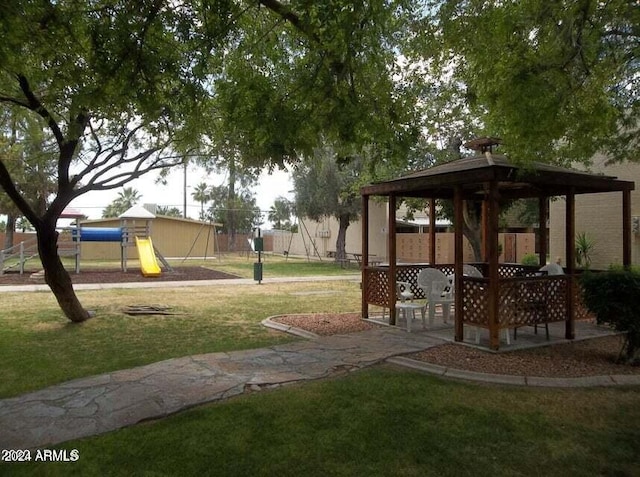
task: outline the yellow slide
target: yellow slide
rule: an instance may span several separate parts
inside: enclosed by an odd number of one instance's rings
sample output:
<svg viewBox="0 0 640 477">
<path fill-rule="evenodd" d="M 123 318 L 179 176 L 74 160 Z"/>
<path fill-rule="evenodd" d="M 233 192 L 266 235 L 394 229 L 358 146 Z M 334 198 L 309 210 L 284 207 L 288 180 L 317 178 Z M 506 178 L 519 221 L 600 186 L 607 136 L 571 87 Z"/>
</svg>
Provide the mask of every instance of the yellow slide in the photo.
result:
<svg viewBox="0 0 640 477">
<path fill-rule="evenodd" d="M 151 238 L 142 239 L 136 236 L 136 244 L 138 252 L 142 276 L 147 277 L 158 277 L 161 273 L 161 269 L 156 260 L 153 244 Z"/>
</svg>

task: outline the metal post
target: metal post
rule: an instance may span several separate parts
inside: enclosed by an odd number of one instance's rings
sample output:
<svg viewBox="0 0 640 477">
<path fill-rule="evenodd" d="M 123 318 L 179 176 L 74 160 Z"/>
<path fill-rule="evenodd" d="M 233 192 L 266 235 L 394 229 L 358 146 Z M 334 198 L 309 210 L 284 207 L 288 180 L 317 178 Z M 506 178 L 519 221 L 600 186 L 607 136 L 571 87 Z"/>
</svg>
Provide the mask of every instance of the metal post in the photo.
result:
<svg viewBox="0 0 640 477">
<path fill-rule="evenodd" d="M 260 285 L 263 277 L 262 262 L 262 252 L 264 248 L 263 243 L 261 236 L 261 232 L 260 228 L 257 228 L 257 238 L 254 238 L 254 251 L 258 251 L 258 262 L 254 264 L 254 279 Z"/>
<path fill-rule="evenodd" d="M 24 262 L 25 264 L 24 255 L 24 242 L 20 242 L 20 274 L 21 276 L 24 272 Z"/>
<path fill-rule="evenodd" d="M 369 242 L 369 196 L 363 194 L 362 199 L 362 215 L 361 219 L 362 231 L 362 251 L 363 257 L 361 275 L 361 312 L 364 319 L 368 318 L 368 298 L 367 294 L 368 286 L 367 280 L 369 275 L 367 270 L 368 266 Z"/>
</svg>

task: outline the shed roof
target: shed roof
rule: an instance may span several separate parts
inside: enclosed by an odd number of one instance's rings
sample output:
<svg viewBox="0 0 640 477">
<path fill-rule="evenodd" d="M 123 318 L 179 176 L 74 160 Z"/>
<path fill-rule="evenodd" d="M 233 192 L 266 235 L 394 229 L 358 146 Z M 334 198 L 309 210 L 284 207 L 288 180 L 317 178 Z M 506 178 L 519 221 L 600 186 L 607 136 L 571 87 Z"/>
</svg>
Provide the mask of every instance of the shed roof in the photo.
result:
<svg viewBox="0 0 640 477">
<path fill-rule="evenodd" d="M 523 166 L 513 164 L 503 155 L 486 152 L 485 154 L 457 160 L 412 173 L 398 178 L 368 185 L 361 189 L 362 195 L 396 195 L 406 197 L 425 197 L 448 198 L 452 197 L 454 187 L 461 186 L 466 199 L 485 195 L 487 182 L 497 181 L 501 196 L 507 198 L 524 198 L 528 197 L 564 195 L 571 190 L 576 194 L 607 192 L 630 190 L 635 188 L 634 182 L 619 180 L 615 177 L 596 174 L 540 163 L 533 163 Z"/>
<path fill-rule="evenodd" d="M 119 218 L 124 219 L 128 218 L 135 219 L 153 219 L 157 216 L 142 206 L 134 205 L 123 213 L 118 216 Z"/>
</svg>

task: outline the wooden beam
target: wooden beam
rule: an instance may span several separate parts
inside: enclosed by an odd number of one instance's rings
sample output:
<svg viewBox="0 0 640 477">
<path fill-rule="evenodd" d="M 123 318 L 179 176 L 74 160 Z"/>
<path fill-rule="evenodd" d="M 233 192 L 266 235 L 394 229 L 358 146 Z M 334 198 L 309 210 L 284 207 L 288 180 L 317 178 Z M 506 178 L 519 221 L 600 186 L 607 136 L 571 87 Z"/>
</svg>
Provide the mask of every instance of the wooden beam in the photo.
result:
<svg viewBox="0 0 640 477">
<path fill-rule="evenodd" d="M 395 325 L 396 311 L 396 276 L 397 256 L 396 249 L 397 245 L 396 238 L 396 222 L 395 218 L 396 208 L 396 195 L 389 195 L 388 210 L 388 244 L 389 266 L 388 289 L 388 300 L 390 312 L 390 316 L 389 321 L 390 325 Z"/>
<path fill-rule="evenodd" d="M 542 266 L 546 265 L 546 257 L 548 253 L 547 249 L 547 245 L 548 237 L 547 233 L 548 205 L 548 197 L 543 195 L 539 197 L 538 201 L 539 213 L 539 251 L 540 249 L 539 258 L 539 264 L 542 268 Z"/>
<path fill-rule="evenodd" d="M 575 264 L 575 198 L 574 187 L 570 191 L 566 196 L 566 209 L 565 213 L 566 225 L 565 237 L 566 255 L 567 285 L 566 306 L 565 339 L 574 339 L 575 335 L 574 318 L 574 298 L 573 290 L 574 286 Z"/>
<path fill-rule="evenodd" d="M 484 197 L 482 204 L 482 261 L 487 263 L 489 254 L 488 248 L 489 236 L 489 203 L 488 198 Z"/>
<path fill-rule="evenodd" d="M 457 185 L 454 189 L 454 274 L 456 278 L 454 283 L 455 291 L 455 341 L 463 341 L 464 337 L 463 322 L 464 317 L 463 312 L 463 297 L 462 293 L 463 289 L 462 285 L 463 267 L 463 210 L 462 187 Z"/>
<path fill-rule="evenodd" d="M 429 229 L 430 249 L 430 264 L 431 266 L 435 265 L 436 261 L 436 201 L 434 197 L 429 200 L 430 231 Z"/>
<path fill-rule="evenodd" d="M 499 257 L 498 244 L 499 212 L 500 214 L 498 186 L 496 182 L 491 182 L 489 190 L 488 250 L 489 300 L 488 305 L 489 323 L 490 349 L 498 350 L 500 344 L 499 301 L 499 266 L 498 261 Z"/>
<path fill-rule="evenodd" d="M 362 229 L 362 259 L 361 282 L 362 304 L 361 308 L 362 316 L 364 319 L 368 318 L 368 298 L 367 294 L 368 286 L 368 273 L 369 241 L 369 196 L 365 195 L 362 198 L 362 215 L 361 219 Z"/>
<path fill-rule="evenodd" d="M 631 241 L 631 191 L 626 189 L 623 193 L 622 203 L 623 223 L 623 265 L 626 270 L 630 269 L 632 260 Z"/>
</svg>

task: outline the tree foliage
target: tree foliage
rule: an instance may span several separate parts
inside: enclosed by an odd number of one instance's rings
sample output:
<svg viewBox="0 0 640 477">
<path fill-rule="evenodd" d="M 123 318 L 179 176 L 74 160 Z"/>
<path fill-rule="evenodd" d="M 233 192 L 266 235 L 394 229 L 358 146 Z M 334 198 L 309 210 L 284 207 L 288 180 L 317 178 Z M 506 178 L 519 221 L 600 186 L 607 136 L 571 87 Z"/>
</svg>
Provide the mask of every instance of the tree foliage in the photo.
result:
<svg viewBox="0 0 640 477">
<path fill-rule="evenodd" d="M 221 231 L 230 235 L 230 247 L 232 248 L 233 241 L 231 237 L 239 233 L 247 234 L 252 232 L 254 228 L 258 226 L 262 223 L 261 212 L 256 203 L 255 195 L 248 189 L 243 188 L 235 191 L 231 196 L 229 186 L 225 185 L 213 186 L 209 189 L 209 196 L 212 204 L 207 211 L 205 219 L 222 224 Z"/>
<path fill-rule="evenodd" d="M 604 151 L 614 160 L 636 160 L 639 156 L 638 127 L 640 116 L 638 97 L 640 90 L 640 9 L 634 1 L 557 0 L 549 1 L 528 0 L 480 1 L 443 0 L 431 3 L 432 20 L 430 41 L 439 41 L 443 55 L 433 63 L 441 75 L 454 79 L 459 93 L 491 134 L 501 136 L 505 142 L 505 149 L 515 161 L 537 160 L 563 162 L 578 160 L 588 162 L 595 152 Z"/>
<path fill-rule="evenodd" d="M 294 226 L 292 220 L 292 216 L 295 216 L 295 203 L 284 197 L 278 196 L 274 201 L 268 212 L 268 220 L 272 222 L 275 229 L 282 230 L 288 230 L 292 231 Z"/>
<path fill-rule="evenodd" d="M 640 364 L 640 315 L 637 304 L 640 299 L 640 275 L 637 271 L 621 270 L 611 270 L 606 272 L 598 273 L 586 272 L 579 278 L 583 288 L 585 304 L 591 312 L 595 314 L 598 323 L 613 326 L 615 330 L 624 333 L 624 345 L 619 360 L 634 365 Z"/>
<path fill-rule="evenodd" d="M 158 206 L 156 209 L 156 215 L 160 215 L 170 217 L 182 218 L 182 212 L 176 207 L 162 206 Z"/>
<path fill-rule="evenodd" d="M 412 20 L 415 16 L 415 1 L 387 2 L 383 0 L 363 1 L 332 0 L 320 2 L 297 0 L 285 3 L 261 0 L 263 7 L 237 19 L 241 32 L 234 35 L 235 47 L 225 56 L 225 74 L 215 80 L 217 116 L 214 120 L 213 144 L 237 149 L 244 165 L 262 165 L 265 156 L 273 166 L 296 161 L 300 155 L 311 155 L 321 136 L 334 144 L 358 148 L 370 144 L 378 144 L 383 159 L 398 154 L 416 138 L 418 129 L 413 112 L 413 92 L 407 82 L 401 81 L 397 56 L 404 48 L 405 40 L 411 33 Z"/>
<path fill-rule="evenodd" d="M 51 195 L 55 190 L 55 151 L 54 142 L 41 121 L 27 115 L 20 111 L 13 111 L 3 110 L 0 115 L 0 159 L 5 163 L 15 179 L 15 186 L 25 198 L 32 208 L 39 211 L 44 211 L 48 205 Z M 13 233 L 16 228 L 25 228 L 30 227 L 30 223 L 23 217 L 21 211 L 0 186 L 0 212 L 7 215 L 7 231 L 3 248 L 10 248 L 13 244 Z"/>
<path fill-rule="evenodd" d="M 292 174 L 295 190 L 295 206 L 299 215 L 319 221 L 327 217 L 335 217 L 339 223 L 339 229 L 336 239 L 336 260 L 342 260 L 346 258 L 345 240 L 346 236 L 346 231 L 351 222 L 358 219 L 361 209 L 361 198 L 358 188 L 363 161 L 362 157 L 353 157 L 348 161 L 341 161 L 333 147 L 327 145 L 317 149 L 312 157 L 305 158 L 298 168 Z"/>
<path fill-rule="evenodd" d="M 118 194 L 118 196 L 109 204 L 105 208 L 102 213 L 102 218 L 110 218 L 117 217 L 122 214 L 140 201 L 142 197 L 138 191 L 132 187 L 124 187 Z"/>
</svg>

